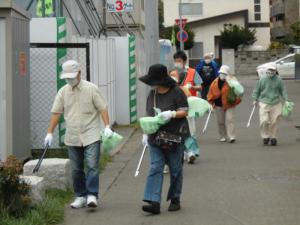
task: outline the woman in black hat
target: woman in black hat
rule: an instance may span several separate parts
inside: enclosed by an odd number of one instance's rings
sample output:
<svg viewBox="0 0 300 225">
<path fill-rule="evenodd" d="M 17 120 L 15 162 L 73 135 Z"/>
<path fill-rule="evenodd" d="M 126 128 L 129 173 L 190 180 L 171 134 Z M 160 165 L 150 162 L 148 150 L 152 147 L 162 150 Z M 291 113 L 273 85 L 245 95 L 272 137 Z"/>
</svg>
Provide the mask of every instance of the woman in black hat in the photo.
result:
<svg viewBox="0 0 300 225">
<path fill-rule="evenodd" d="M 170 171 L 170 176 L 171 180 L 168 194 L 167 201 L 171 201 L 168 211 L 176 211 L 180 209 L 180 198 L 181 194 L 183 177 L 182 173 L 183 167 L 184 141 L 189 135 L 188 125 L 186 119 L 188 108 L 187 98 L 183 91 L 179 88 L 174 80 L 168 75 L 167 68 L 162 65 L 158 64 L 150 67 L 147 75 L 140 78 L 140 81 L 152 87 L 147 99 L 147 104 L 146 108 L 148 116 L 155 116 L 154 108 L 159 108 L 164 119 L 168 121 L 168 123 L 162 126 L 157 133 L 150 135 L 143 135 L 143 144 L 148 146 L 150 154 L 150 169 L 145 188 L 144 197 L 143 201 L 147 202 L 149 204 L 143 206 L 143 211 L 155 214 L 159 214 L 160 210 L 161 194 L 163 182 L 163 173 L 164 165 L 168 164 Z"/>
</svg>

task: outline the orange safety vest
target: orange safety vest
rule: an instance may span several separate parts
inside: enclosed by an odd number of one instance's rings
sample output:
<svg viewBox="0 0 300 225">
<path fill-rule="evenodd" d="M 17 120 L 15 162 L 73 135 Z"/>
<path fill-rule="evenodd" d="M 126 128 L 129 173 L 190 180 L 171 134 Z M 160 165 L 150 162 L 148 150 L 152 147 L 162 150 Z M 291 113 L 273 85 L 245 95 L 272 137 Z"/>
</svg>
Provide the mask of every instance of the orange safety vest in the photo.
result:
<svg viewBox="0 0 300 225">
<path fill-rule="evenodd" d="M 195 86 L 194 78 L 195 76 L 196 70 L 191 68 L 188 68 L 186 78 L 185 76 L 185 80 L 182 86 L 186 86 L 189 82 L 192 86 Z M 189 90 L 192 96 L 198 96 L 197 92 L 198 91 L 191 89 Z"/>
</svg>

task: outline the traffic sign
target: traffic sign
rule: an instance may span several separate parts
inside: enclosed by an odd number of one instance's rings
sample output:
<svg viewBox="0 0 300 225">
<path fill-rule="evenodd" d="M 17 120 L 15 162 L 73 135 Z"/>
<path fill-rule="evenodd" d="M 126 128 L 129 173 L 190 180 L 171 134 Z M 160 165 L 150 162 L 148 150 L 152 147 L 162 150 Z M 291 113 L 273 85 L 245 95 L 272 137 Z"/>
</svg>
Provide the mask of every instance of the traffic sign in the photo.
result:
<svg viewBox="0 0 300 225">
<path fill-rule="evenodd" d="M 185 28 L 187 21 L 187 19 L 181 19 L 182 21 L 181 26 L 182 24 L 182 28 Z M 180 19 L 175 19 L 175 21 L 176 25 L 180 27 Z"/>
<path fill-rule="evenodd" d="M 177 38 L 180 43 L 182 40 L 182 42 L 186 42 L 188 39 L 188 33 L 184 30 L 183 29 L 181 34 L 180 30 L 177 34 Z"/>
</svg>

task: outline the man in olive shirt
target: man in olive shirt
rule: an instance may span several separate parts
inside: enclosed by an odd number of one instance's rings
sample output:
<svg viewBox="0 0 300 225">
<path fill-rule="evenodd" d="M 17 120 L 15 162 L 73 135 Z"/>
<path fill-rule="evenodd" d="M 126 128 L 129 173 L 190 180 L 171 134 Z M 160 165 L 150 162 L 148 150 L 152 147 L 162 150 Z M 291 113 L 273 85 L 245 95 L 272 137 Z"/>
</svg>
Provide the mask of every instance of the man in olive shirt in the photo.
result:
<svg viewBox="0 0 300 225">
<path fill-rule="evenodd" d="M 67 85 L 60 89 L 56 96 L 51 112 L 52 113 L 47 135 L 45 139 L 45 145 L 51 146 L 54 130 L 62 114 L 64 114 L 64 118 L 66 123 L 66 128 L 65 143 L 68 147 L 68 151 L 72 170 L 73 186 L 76 196 L 75 200 L 71 205 L 72 208 L 79 208 L 87 206 L 92 207 L 97 207 L 97 202 L 99 187 L 99 169 L 100 147 L 101 117 L 105 125 L 104 134 L 109 137 L 113 134 L 109 126 L 109 119 L 106 102 L 101 95 L 97 86 L 87 81 L 81 80 L 81 73 L 77 61 L 69 60 L 62 65 L 63 71 L 60 78 L 66 80 Z M 86 161 L 87 173 L 84 172 L 84 161 Z"/>
<path fill-rule="evenodd" d="M 277 136 L 278 120 L 282 112 L 283 105 L 281 101 L 287 101 L 288 99 L 286 89 L 283 82 L 277 73 L 277 68 L 275 63 L 268 66 L 266 73 L 257 83 L 252 95 L 254 101 L 253 104 L 255 105 L 259 103 L 260 130 L 264 145 L 268 145 L 270 141 L 272 146 L 277 146 Z"/>
</svg>

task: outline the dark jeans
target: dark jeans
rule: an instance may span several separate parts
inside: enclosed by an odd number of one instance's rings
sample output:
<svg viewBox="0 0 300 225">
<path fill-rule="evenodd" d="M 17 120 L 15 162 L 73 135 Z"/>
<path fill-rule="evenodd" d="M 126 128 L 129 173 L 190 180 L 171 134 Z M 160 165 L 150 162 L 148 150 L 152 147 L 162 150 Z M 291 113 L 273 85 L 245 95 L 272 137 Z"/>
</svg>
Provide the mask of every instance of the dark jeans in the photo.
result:
<svg viewBox="0 0 300 225">
<path fill-rule="evenodd" d="M 84 147 L 69 146 L 68 149 L 69 157 L 71 164 L 73 184 L 74 191 L 77 197 L 84 197 L 88 195 L 93 195 L 98 197 L 99 187 L 99 171 L 100 149 L 100 141 L 96 142 Z M 86 163 L 87 173 L 84 172 L 84 162 Z"/>
<path fill-rule="evenodd" d="M 164 165 L 167 164 L 169 165 L 170 173 L 170 180 L 171 178 L 168 194 L 167 200 L 175 199 L 176 198 L 180 198 L 181 193 L 182 189 L 183 177 L 183 165 L 182 163 L 184 151 L 184 146 L 183 144 L 178 147 L 176 151 L 165 154 L 161 149 L 153 145 L 149 145 L 150 161 L 151 164 L 149 174 L 146 183 L 144 195 L 144 201 L 150 201 L 161 202 L 161 195 L 164 175 L 163 174 Z"/>
</svg>

